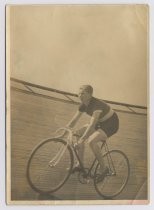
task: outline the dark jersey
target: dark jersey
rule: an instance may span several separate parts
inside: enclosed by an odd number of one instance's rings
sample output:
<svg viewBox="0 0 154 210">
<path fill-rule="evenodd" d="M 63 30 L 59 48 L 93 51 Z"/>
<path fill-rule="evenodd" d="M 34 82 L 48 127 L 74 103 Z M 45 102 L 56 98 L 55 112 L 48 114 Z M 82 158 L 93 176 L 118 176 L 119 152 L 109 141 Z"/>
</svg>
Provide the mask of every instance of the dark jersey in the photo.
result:
<svg viewBox="0 0 154 210">
<path fill-rule="evenodd" d="M 110 110 L 110 106 L 106 103 L 105 102 L 100 100 L 93 97 L 92 97 L 87 107 L 85 104 L 81 104 L 79 107 L 79 111 L 81 112 L 85 112 L 89 115 L 92 116 L 95 111 L 97 110 L 101 111 L 100 110 L 102 111 L 100 115 L 100 118 L 98 119 L 102 119 Z"/>
</svg>

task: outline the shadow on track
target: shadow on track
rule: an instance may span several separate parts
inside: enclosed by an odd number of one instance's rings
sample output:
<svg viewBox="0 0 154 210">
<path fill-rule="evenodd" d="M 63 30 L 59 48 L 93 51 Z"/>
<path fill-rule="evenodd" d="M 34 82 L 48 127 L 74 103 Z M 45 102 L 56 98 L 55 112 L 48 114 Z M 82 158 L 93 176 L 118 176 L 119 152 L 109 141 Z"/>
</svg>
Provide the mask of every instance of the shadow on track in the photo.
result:
<svg viewBox="0 0 154 210">
<path fill-rule="evenodd" d="M 38 199 L 39 200 L 61 200 L 61 199 L 53 195 L 49 194 L 39 194 Z"/>
</svg>

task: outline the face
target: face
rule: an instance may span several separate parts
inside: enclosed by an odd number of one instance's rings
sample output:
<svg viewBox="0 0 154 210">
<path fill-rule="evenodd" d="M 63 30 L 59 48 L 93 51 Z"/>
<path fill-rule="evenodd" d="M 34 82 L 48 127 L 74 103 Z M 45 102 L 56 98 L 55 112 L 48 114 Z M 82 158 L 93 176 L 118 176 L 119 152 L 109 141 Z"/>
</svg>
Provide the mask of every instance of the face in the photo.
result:
<svg viewBox="0 0 154 210">
<path fill-rule="evenodd" d="M 91 94 L 86 91 L 86 90 L 81 87 L 79 90 L 79 92 L 78 96 L 81 101 L 81 102 L 86 103 L 88 102 L 91 97 Z"/>
</svg>

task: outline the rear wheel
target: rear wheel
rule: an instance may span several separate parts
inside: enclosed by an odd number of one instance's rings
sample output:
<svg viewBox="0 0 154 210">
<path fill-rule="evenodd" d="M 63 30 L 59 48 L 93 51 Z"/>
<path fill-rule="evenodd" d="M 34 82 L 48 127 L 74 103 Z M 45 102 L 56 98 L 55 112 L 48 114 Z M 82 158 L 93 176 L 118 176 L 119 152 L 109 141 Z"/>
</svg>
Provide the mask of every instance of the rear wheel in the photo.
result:
<svg viewBox="0 0 154 210">
<path fill-rule="evenodd" d="M 94 185 L 97 192 L 103 197 L 108 199 L 116 196 L 122 192 L 128 181 L 130 173 L 130 170 L 129 161 L 127 157 L 122 151 L 118 150 L 114 150 L 107 152 L 103 157 L 105 165 L 106 166 L 109 168 L 109 172 L 102 181 L 98 182 L 97 179 L 98 181 L 97 177 L 101 174 L 100 171 L 100 165 L 98 164 L 95 171 Z"/>
<path fill-rule="evenodd" d="M 54 138 L 52 139 L 48 139 L 40 143 L 32 152 L 28 161 L 27 168 L 27 178 L 30 185 L 34 190 L 40 193 L 50 193 L 55 191 L 62 187 L 69 177 L 70 176 L 73 165 L 73 155 L 72 150 L 68 144 L 62 139 L 58 139 Z"/>
</svg>

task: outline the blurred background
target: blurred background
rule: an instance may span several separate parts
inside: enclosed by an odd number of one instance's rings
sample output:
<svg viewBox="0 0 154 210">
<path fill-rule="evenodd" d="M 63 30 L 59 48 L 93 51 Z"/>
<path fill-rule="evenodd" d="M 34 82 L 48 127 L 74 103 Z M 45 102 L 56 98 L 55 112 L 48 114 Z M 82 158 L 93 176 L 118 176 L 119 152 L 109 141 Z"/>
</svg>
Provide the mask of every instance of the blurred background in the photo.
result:
<svg viewBox="0 0 154 210">
<path fill-rule="evenodd" d="M 10 24 L 11 76 L 15 78 L 20 79 L 37 84 L 70 92 L 77 93 L 80 85 L 85 84 L 91 84 L 94 88 L 94 95 L 103 99 L 145 106 L 147 105 L 147 86 L 148 52 L 148 9 L 147 5 L 103 5 L 75 6 L 71 5 L 63 6 L 51 6 L 12 6 L 10 12 Z"/>
</svg>

